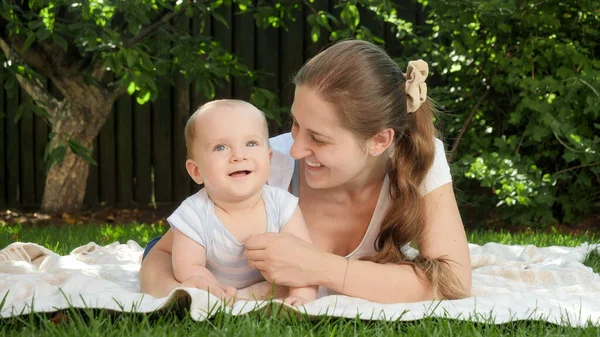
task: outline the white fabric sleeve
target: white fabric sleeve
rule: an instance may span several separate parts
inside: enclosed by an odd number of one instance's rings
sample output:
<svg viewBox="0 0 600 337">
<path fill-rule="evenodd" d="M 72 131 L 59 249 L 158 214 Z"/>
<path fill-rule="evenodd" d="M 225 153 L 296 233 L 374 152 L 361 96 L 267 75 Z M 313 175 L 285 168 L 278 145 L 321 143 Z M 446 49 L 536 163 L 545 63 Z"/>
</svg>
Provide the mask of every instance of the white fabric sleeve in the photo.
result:
<svg viewBox="0 0 600 337">
<path fill-rule="evenodd" d="M 269 139 L 273 154 L 271 160 L 270 174 L 268 178 L 268 185 L 282 188 L 286 190 L 289 188 L 294 169 L 294 159 L 288 154 L 293 143 L 293 139 L 289 133 L 286 133 Z"/>
<path fill-rule="evenodd" d="M 421 195 L 425 195 L 437 188 L 452 181 L 452 178 L 450 172 L 450 168 L 446 158 L 446 154 L 443 142 L 436 138 L 435 141 L 435 154 L 433 163 L 431 167 L 420 186 L 420 191 Z"/>
<path fill-rule="evenodd" d="M 283 228 L 291 219 L 298 206 L 298 198 L 293 195 L 285 190 L 277 187 L 273 187 L 272 190 L 273 195 L 272 200 L 275 201 L 279 216 L 278 220 L 279 228 Z"/>
<path fill-rule="evenodd" d="M 192 198 L 198 197 L 194 195 L 185 200 L 167 219 L 168 222 L 172 228 L 175 228 L 180 231 L 193 240 L 206 248 L 206 237 L 204 231 L 204 225 L 202 221 L 199 207 L 197 206 Z"/>
</svg>

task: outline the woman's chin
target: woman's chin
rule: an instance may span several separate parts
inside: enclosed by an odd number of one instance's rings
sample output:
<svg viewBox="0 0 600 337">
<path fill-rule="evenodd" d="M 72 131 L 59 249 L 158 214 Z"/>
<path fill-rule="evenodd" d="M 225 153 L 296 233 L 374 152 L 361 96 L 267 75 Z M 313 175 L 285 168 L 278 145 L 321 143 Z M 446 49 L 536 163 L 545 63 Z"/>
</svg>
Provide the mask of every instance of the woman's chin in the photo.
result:
<svg viewBox="0 0 600 337">
<path fill-rule="evenodd" d="M 315 189 L 326 189 L 334 187 L 331 181 L 325 177 L 321 177 L 309 176 L 307 174 L 306 179 L 306 183 L 310 188 Z"/>
</svg>

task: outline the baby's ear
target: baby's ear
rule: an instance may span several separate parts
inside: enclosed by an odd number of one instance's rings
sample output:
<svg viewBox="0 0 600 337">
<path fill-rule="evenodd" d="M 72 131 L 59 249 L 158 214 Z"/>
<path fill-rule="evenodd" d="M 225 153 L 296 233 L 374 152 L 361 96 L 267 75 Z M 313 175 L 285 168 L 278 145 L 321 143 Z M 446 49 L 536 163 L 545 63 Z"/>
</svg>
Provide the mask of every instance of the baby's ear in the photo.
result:
<svg viewBox="0 0 600 337">
<path fill-rule="evenodd" d="M 201 178 L 198 166 L 192 159 L 188 159 L 186 162 L 186 168 L 188 173 L 193 180 L 198 184 L 203 184 L 203 179 Z"/>
</svg>

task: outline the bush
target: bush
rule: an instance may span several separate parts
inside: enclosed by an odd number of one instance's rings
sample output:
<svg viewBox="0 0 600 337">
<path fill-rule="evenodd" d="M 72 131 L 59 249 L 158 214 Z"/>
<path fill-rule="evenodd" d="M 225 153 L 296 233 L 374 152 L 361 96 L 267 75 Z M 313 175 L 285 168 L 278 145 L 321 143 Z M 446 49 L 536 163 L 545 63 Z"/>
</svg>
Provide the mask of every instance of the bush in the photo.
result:
<svg viewBox="0 0 600 337">
<path fill-rule="evenodd" d="M 432 97 L 441 98 L 438 102 L 447 113 L 441 117 L 448 143 L 454 143 L 463 128 L 464 133 L 453 156 L 455 176 L 465 176 L 455 182 L 466 201 L 485 211 L 489 210 L 487 205 L 495 205 L 496 213 L 505 221 L 533 226 L 547 226 L 558 222 L 573 223 L 590 212 L 600 199 L 600 146 L 600 44 L 600 11 L 595 0 L 570 1 L 470 0 L 420 0 L 428 14 L 428 34 L 421 29 L 415 41 L 420 54 L 431 62 L 443 84 L 433 89 Z M 492 190 L 489 196 L 467 193 L 478 185 Z"/>
</svg>

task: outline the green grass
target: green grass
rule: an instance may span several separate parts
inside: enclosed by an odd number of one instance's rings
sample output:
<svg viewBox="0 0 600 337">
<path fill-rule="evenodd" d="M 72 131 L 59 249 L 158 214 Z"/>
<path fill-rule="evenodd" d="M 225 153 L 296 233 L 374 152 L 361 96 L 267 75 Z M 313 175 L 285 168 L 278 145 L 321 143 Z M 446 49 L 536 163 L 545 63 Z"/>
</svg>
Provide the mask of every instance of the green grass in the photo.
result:
<svg viewBox="0 0 600 337">
<path fill-rule="evenodd" d="M 57 253 L 63 255 L 68 254 L 75 248 L 79 246 L 93 241 L 101 245 L 105 245 L 117 241 L 124 243 L 128 240 L 133 240 L 143 246 L 151 239 L 164 233 L 168 227 L 155 224 L 135 224 L 133 225 L 104 225 L 100 226 L 88 225 L 65 225 L 36 227 L 15 225 L 17 226 L 0 225 L 0 247 L 4 247 L 9 244 L 16 241 L 25 242 L 34 242 L 44 246 Z"/>
<path fill-rule="evenodd" d="M 52 320 L 55 314 L 34 314 L 0 320 L 0 336 L 169 336 L 351 336 L 388 336 L 392 335 L 415 336 L 582 336 L 600 336 L 600 327 L 589 326 L 584 328 L 563 327 L 537 321 L 513 322 L 499 325 L 430 318 L 412 322 L 371 322 L 354 319 L 322 318 L 312 320 L 280 312 L 275 308 L 269 313 L 262 311 L 244 316 L 235 317 L 219 312 L 210 321 L 196 322 L 190 319 L 185 307 L 176 305 L 169 309 L 148 315 L 109 312 L 102 310 L 82 310 L 74 309 L 63 311 L 65 319 L 57 323 Z M 69 226 L 33 227 L 0 225 L 0 248 L 15 241 L 39 243 L 60 254 L 68 254 L 72 249 L 92 241 L 102 245 L 116 241 L 125 242 L 130 239 L 143 245 L 150 239 L 164 232 L 166 227 L 158 225 L 138 225 Z M 467 234 L 471 243 L 482 244 L 493 241 L 497 243 L 544 246 L 577 246 L 584 242 L 594 243 L 600 241 L 598 235 L 577 236 L 554 233 L 521 233 L 513 234 L 505 232 L 479 231 Z M 600 272 L 600 255 L 591 253 L 584 263 Z"/>
</svg>

